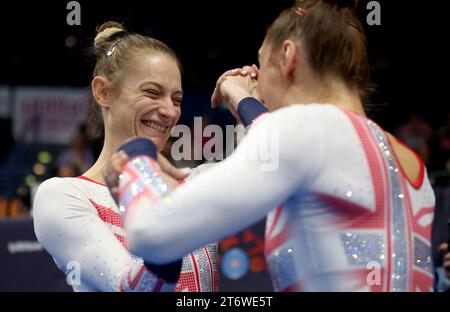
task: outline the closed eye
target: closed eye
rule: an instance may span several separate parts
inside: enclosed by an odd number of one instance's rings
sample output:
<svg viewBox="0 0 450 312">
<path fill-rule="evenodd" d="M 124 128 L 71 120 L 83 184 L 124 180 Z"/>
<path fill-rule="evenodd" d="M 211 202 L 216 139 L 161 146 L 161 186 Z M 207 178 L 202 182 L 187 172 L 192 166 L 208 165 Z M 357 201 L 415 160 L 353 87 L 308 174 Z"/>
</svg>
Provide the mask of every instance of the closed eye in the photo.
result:
<svg viewBox="0 0 450 312">
<path fill-rule="evenodd" d="M 182 102 L 182 99 L 180 98 L 176 98 L 172 99 L 174 105 L 176 106 L 180 106 Z"/>
<path fill-rule="evenodd" d="M 153 98 L 156 97 L 160 96 L 159 95 L 159 92 L 156 90 L 152 89 L 148 89 L 143 91 L 148 95 Z"/>
</svg>

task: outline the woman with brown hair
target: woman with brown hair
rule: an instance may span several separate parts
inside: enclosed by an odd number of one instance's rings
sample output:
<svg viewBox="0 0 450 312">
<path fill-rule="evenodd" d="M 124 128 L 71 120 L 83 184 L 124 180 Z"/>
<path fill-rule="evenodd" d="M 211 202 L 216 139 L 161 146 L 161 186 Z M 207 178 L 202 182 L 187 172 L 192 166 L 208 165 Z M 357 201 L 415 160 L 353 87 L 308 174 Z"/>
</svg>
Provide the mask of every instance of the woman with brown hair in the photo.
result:
<svg viewBox="0 0 450 312">
<path fill-rule="evenodd" d="M 304 0 L 281 13 L 268 30 L 259 52 L 260 69 L 257 78 L 227 75 L 218 81 L 213 106 L 222 97 L 246 125 L 267 109 L 269 113 L 255 123 L 232 155 L 189 183 L 174 190 L 168 200 L 161 201 L 156 195 L 155 186 L 150 181 L 138 194 L 140 201 L 129 204 L 130 187 L 143 180 L 142 173 L 133 174 L 136 159 L 153 165 L 144 170 L 144 174 L 155 174 L 160 170 L 153 159 L 156 155 L 145 149 L 127 156 L 117 153 L 112 158 L 113 169 L 123 174 L 119 184 L 121 202 L 127 210 L 126 227 L 131 251 L 152 263 L 166 263 L 178 258 L 190 250 L 244 229 L 268 214 L 266 230 L 266 257 L 275 289 L 281 291 L 432 291 L 433 285 L 430 240 L 435 198 L 422 161 L 417 155 L 367 117 L 362 102 L 362 96 L 367 85 L 369 68 L 363 29 L 355 14 L 356 1 Z M 270 158 L 278 162 L 274 169 L 265 167 L 267 160 L 258 156 L 266 146 L 276 147 Z M 250 95 L 256 86 L 264 106 Z"/>
</svg>

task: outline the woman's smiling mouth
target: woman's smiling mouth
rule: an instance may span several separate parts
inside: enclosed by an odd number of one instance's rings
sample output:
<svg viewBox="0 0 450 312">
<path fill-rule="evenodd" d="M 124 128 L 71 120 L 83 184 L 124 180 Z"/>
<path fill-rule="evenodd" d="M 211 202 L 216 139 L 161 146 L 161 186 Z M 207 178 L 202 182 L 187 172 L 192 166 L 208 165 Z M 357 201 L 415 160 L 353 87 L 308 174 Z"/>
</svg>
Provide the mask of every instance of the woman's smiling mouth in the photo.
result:
<svg viewBox="0 0 450 312">
<path fill-rule="evenodd" d="M 165 133 L 168 127 L 158 122 L 150 120 L 141 120 L 141 123 L 146 127 L 154 129 L 160 132 Z"/>
</svg>

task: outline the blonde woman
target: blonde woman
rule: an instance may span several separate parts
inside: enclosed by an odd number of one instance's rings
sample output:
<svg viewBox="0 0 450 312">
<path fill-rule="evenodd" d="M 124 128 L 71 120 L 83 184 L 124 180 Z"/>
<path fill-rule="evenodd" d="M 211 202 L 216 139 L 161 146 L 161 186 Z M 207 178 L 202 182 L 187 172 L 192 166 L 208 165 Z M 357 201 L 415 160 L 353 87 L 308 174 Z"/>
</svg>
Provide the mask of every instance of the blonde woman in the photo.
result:
<svg viewBox="0 0 450 312">
<path fill-rule="evenodd" d="M 138 136 L 151 139 L 160 151 L 164 146 L 172 129 L 179 121 L 183 94 L 181 80 L 181 65 L 175 53 L 165 44 L 155 39 L 126 31 L 118 22 L 107 22 L 100 26 L 94 44 L 96 63 L 91 84 L 94 101 L 91 117 L 104 134 L 104 144 L 100 155 L 94 165 L 81 176 L 76 178 L 53 178 L 46 181 L 40 186 L 34 202 L 34 221 L 36 236 L 47 251 L 52 255 L 57 266 L 71 277 L 78 274 L 71 283 L 75 291 L 217 291 L 218 283 L 217 260 L 217 243 L 209 244 L 189 253 L 181 260 L 167 266 L 153 266 L 132 255 L 127 248 L 127 240 L 119 210 L 105 183 L 103 172 L 112 153 L 127 139 Z M 168 171 L 162 174 L 172 189 L 178 186 L 177 177 L 168 165 Z"/>
</svg>

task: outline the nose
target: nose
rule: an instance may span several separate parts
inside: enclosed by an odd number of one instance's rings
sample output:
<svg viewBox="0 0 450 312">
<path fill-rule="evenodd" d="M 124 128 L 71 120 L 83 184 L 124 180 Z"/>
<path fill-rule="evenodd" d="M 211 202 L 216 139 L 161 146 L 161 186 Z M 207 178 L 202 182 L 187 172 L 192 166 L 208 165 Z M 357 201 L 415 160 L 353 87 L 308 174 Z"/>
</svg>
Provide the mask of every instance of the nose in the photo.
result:
<svg viewBox="0 0 450 312">
<path fill-rule="evenodd" d="M 172 100 L 169 98 L 165 100 L 164 99 L 163 103 L 159 107 L 158 112 L 163 122 L 168 123 L 176 123 L 180 114 L 180 109 L 173 104 Z"/>
</svg>

